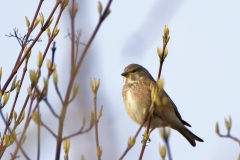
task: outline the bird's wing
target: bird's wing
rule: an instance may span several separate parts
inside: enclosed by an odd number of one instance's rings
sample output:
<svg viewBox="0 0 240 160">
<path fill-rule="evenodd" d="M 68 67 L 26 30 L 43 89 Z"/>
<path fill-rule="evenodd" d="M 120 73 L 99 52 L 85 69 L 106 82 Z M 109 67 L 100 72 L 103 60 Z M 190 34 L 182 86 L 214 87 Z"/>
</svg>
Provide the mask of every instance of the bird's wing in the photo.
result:
<svg viewBox="0 0 240 160">
<path fill-rule="evenodd" d="M 174 109 L 175 113 L 181 122 L 185 125 L 191 127 L 191 125 L 182 119 L 182 118 L 175 104 L 174 103 L 165 91 L 164 89 L 163 91 L 164 93 L 168 99 L 171 103 Z"/>
</svg>

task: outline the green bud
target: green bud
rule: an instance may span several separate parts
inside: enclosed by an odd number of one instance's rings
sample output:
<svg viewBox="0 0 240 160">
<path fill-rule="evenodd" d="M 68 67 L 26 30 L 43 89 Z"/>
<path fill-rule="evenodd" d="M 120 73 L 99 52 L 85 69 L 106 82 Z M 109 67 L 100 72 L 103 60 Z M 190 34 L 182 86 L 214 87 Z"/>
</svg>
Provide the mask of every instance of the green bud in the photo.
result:
<svg viewBox="0 0 240 160">
<path fill-rule="evenodd" d="M 37 84 L 38 80 L 37 74 L 34 70 L 30 70 L 29 72 L 31 83 L 35 86 Z"/>
<path fill-rule="evenodd" d="M 73 100 L 75 98 L 78 92 L 79 88 L 76 84 L 73 86 L 73 92 L 72 90 L 73 94 Z"/>
<path fill-rule="evenodd" d="M 29 28 L 30 24 L 30 23 L 27 17 L 25 15 L 25 20 L 27 28 Z"/>
<path fill-rule="evenodd" d="M 94 113 L 93 112 L 91 107 L 90 110 L 90 117 L 91 121 L 90 124 L 92 127 L 95 123 Z"/>
<path fill-rule="evenodd" d="M 3 108 L 7 103 L 8 101 L 10 96 L 10 92 L 6 93 L 4 93 L 3 98 Z"/>
<path fill-rule="evenodd" d="M 165 59 L 167 57 L 168 53 L 168 48 L 166 47 L 164 51 L 164 55 L 163 59 Z"/>
<path fill-rule="evenodd" d="M 1 82 L 2 74 L 2 66 L 0 69 L 0 80 Z"/>
<path fill-rule="evenodd" d="M 69 1 L 70 0 L 64 0 L 61 2 L 61 6 L 63 9 L 68 5 Z"/>
<path fill-rule="evenodd" d="M 229 122 L 226 118 L 225 121 L 225 125 L 227 130 L 229 131 L 231 127 Z"/>
<path fill-rule="evenodd" d="M 37 67 L 39 67 L 39 69 L 42 65 L 43 60 L 43 56 L 41 52 L 39 51 L 37 59 Z"/>
<path fill-rule="evenodd" d="M 10 141 L 9 145 L 13 144 L 16 138 L 16 134 L 14 130 L 10 133 L 9 139 L 9 143 Z"/>
<path fill-rule="evenodd" d="M 163 90 L 163 87 L 164 83 L 163 79 L 158 79 L 157 82 L 157 86 L 158 90 Z"/>
<path fill-rule="evenodd" d="M 9 136 L 6 134 L 4 134 L 3 141 L 3 146 L 7 146 L 9 142 Z"/>
<path fill-rule="evenodd" d="M 31 117 L 32 119 L 37 125 L 41 125 L 41 121 L 40 116 L 38 112 L 32 112 Z"/>
<path fill-rule="evenodd" d="M 13 112 L 14 122 L 16 122 L 17 118 L 17 113 L 15 111 Z"/>
<path fill-rule="evenodd" d="M 102 115 L 102 112 L 103 106 L 101 106 L 98 112 L 98 121 Z"/>
<path fill-rule="evenodd" d="M 32 94 L 32 90 L 31 87 L 28 87 L 27 91 L 29 96 L 33 95 Z"/>
<path fill-rule="evenodd" d="M 101 157 L 102 153 L 102 148 L 103 147 L 99 146 L 97 148 L 97 153 L 98 157 Z"/>
<path fill-rule="evenodd" d="M 11 91 L 14 90 L 17 86 L 17 82 L 16 84 L 17 79 L 16 81 L 17 77 L 16 75 L 12 83 L 10 91 L 11 89 Z"/>
<path fill-rule="evenodd" d="M 41 99 L 45 97 L 48 91 L 48 79 L 43 78 L 44 83 L 44 87 L 42 92 Z"/>
<path fill-rule="evenodd" d="M 90 86 L 92 90 L 93 94 L 96 94 L 100 85 L 100 78 L 97 83 L 95 78 L 93 82 L 92 81 L 91 77 L 90 79 Z"/>
<path fill-rule="evenodd" d="M 70 147 L 70 139 L 69 138 L 64 140 L 63 141 L 63 149 L 65 154 L 68 155 L 68 154 Z"/>
<path fill-rule="evenodd" d="M 219 128 L 218 121 L 215 126 L 215 131 L 218 135 L 219 133 Z"/>
<path fill-rule="evenodd" d="M 21 113 L 19 124 L 24 120 L 25 116 L 25 110 L 23 110 L 22 115 Z"/>
<path fill-rule="evenodd" d="M 159 47 L 157 47 L 157 53 L 160 59 L 162 56 L 162 49 Z"/>
<path fill-rule="evenodd" d="M 164 160 L 166 155 L 166 146 L 161 146 L 159 143 L 159 153 L 162 159 Z"/>
<path fill-rule="evenodd" d="M 46 32 L 49 39 L 50 39 L 51 34 L 50 27 L 48 27 L 47 30 L 47 32 Z"/>
<path fill-rule="evenodd" d="M 39 19 L 41 23 L 42 27 L 44 24 L 44 17 L 43 13 L 39 13 Z"/>
<path fill-rule="evenodd" d="M 16 92 L 19 93 L 20 89 L 21 89 L 19 84 L 20 82 L 20 80 L 18 81 L 16 87 L 17 85 L 16 90 Z"/>
<path fill-rule="evenodd" d="M 128 140 L 128 148 L 131 148 L 135 143 L 135 137 L 131 138 L 131 135 Z"/>
<path fill-rule="evenodd" d="M 58 25 L 56 25 L 55 29 L 54 27 L 53 35 L 53 39 L 57 36 L 60 30 L 58 29 Z"/>
<path fill-rule="evenodd" d="M 102 14 L 102 8 L 103 8 L 101 3 L 102 2 L 98 1 L 98 5 L 97 8 L 100 15 Z"/>
<path fill-rule="evenodd" d="M 164 32 L 163 30 L 164 34 L 164 37 L 168 37 L 169 35 L 169 29 L 167 25 L 164 26 Z"/>
<path fill-rule="evenodd" d="M 48 58 L 46 61 L 47 68 L 50 69 L 51 69 L 51 62 Z"/>
<path fill-rule="evenodd" d="M 58 82 L 58 75 L 56 69 L 53 73 L 53 81 L 56 86 Z"/>
<path fill-rule="evenodd" d="M 74 16 L 75 16 L 78 10 L 78 4 L 76 2 L 74 5 Z"/>
<path fill-rule="evenodd" d="M 40 19 L 36 19 L 34 22 L 33 30 L 34 28 L 35 30 L 35 28 L 38 24 L 40 21 Z"/>
</svg>

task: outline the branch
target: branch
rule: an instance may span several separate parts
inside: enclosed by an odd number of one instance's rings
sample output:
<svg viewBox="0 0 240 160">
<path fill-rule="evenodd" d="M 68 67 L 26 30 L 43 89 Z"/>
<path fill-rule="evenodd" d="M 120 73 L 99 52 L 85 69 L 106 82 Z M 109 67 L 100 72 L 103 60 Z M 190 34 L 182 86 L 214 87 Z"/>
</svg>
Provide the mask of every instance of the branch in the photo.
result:
<svg viewBox="0 0 240 160">
<path fill-rule="evenodd" d="M 86 133 L 92 129 L 93 125 L 89 125 L 91 126 L 87 129 L 83 131 L 83 128 L 85 127 L 81 127 L 81 129 L 77 132 L 67 136 L 63 138 L 62 137 L 62 141 L 73 137 L 78 135 Z"/>
<path fill-rule="evenodd" d="M 60 118 L 59 117 L 53 109 L 49 102 L 48 101 L 46 97 L 43 99 L 44 101 L 45 102 L 52 113 L 56 118 Z"/>
<path fill-rule="evenodd" d="M 44 123 L 43 122 L 41 119 L 41 126 L 43 126 L 46 130 L 50 132 L 54 138 L 57 138 L 56 134 Z"/>
</svg>

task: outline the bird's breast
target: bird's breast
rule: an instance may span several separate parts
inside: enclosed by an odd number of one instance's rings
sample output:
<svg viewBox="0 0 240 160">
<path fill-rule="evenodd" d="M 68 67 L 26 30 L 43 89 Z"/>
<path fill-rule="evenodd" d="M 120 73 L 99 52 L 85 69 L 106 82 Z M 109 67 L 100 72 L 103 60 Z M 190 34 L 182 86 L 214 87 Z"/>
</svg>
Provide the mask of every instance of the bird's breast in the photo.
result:
<svg viewBox="0 0 240 160">
<path fill-rule="evenodd" d="M 151 104 L 151 96 L 149 87 L 150 86 L 139 83 L 134 83 L 130 84 L 125 84 L 123 88 L 123 98 L 125 107 L 129 116 L 136 122 L 140 124 L 142 123 L 145 117 L 144 110 L 147 112 Z"/>
</svg>

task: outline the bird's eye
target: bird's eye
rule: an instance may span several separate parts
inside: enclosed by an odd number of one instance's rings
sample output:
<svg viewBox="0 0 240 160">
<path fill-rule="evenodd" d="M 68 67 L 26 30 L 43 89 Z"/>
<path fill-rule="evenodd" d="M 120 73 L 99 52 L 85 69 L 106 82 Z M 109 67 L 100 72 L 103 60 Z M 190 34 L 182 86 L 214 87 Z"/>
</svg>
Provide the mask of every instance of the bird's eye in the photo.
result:
<svg viewBox="0 0 240 160">
<path fill-rule="evenodd" d="M 134 73 L 138 70 L 133 70 L 130 72 Z"/>
</svg>

